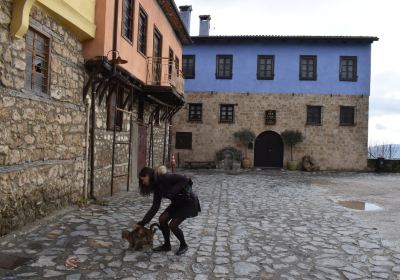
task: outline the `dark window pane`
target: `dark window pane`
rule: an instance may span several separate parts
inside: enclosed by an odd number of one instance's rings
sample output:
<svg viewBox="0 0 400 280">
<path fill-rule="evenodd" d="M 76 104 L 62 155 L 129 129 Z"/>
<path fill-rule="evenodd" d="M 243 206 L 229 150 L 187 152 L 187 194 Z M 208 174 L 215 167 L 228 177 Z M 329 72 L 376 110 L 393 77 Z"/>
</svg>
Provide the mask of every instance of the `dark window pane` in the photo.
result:
<svg viewBox="0 0 400 280">
<path fill-rule="evenodd" d="M 355 109 L 354 107 L 348 106 L 341 106 L 340 109 L 340 124 L 343 125 L 354 125 Z"/>
<path fill-rule="evenodd" d="M 300 79 L 303 80 L 316 80 L 316 69 L 317 57 L 315 56 L 300 56 Z"/>
<path fill-rule="evenodd" d="M 127 39 L 132 42 L 133 38 L 133 0 L 123 0 L 123 6 L 122 25 L 122 35 Z"/>
<path fill-rule="evenodd" d="M 307 124 L 321 125 L 321 106 L 307 106 Z"/>
<path fill-rule="evenodd" d="M 140 8 L 139 18 L 138 37 L 138 49 L 141 53 L 146 54 L 147 27 L 147 16 L 145 12 L 141 9 Z"/>
<path fill-rule="evenodd" d="M 357 79 L 357 57 L 342 57 L 344 56 L 340 57 L 340 70 L 339 79 L 342 81 L 356 81 Z"/>
<path fill-rule="evenodd" d="M 225 105 L 220 105 L 220 122 L 233 122 L 234 120 L 234 105 L 229 104 L 223 104 Z"/>
<path fill-rule="evenodd" d="M 182 65 L 182 69 L 184 76 L 184 78 L 191 79 L 193 79 L 195 76 L 195 56 L 193 55 L 185 55 L 183 56 Z"/>
<path fill-rule="evenodd" d="M 192 133 L 190 132 L 176 132 L 176 139 L 175 148 L 178 149 L 192 149 Z"/>
</svg>

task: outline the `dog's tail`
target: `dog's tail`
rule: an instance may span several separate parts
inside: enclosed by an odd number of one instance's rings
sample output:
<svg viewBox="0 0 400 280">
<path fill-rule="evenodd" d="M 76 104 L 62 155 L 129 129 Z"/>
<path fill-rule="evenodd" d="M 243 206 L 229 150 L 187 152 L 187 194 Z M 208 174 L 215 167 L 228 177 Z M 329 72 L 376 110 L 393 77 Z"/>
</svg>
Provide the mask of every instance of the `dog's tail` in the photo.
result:
<svg viewBox="0 0 400 280">
<path fill-rule="evenodd" d="M 150 225 L 150 229 L 154 234 L 156 232 L 157 228 L 161 230 L 160 225 L 158 223 L 154 223 Z"/>
</svg>

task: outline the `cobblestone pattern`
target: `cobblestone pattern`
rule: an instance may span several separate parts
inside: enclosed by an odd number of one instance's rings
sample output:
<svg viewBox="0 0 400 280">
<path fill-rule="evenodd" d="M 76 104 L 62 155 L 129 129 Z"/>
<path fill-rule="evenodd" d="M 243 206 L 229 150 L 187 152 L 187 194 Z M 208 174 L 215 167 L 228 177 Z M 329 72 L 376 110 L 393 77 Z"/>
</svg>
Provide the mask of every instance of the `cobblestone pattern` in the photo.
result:
<svg viewBox="0 0 400 280">
<path fill-rule="evenodd" d="M 271 93 L 257 94 L 235 93 L 185 92 L 185 99 L 186 103 L 202 103 L 202 122 L 188 122 L 188 110 L 182 110 L 173 118 L 173 145 L 175 145 L 175 132 L 192 132 L 192 150 L 175 150 L 179 152 L 181 161 L 208 161 L 215 160 L 215 155 L 217 151 L 228 146 L 235 146 L 233 134 L 243 128 L 250 129 L 257 135 L 265 131 L 274 131 L 280 134 L 287 129 L 301 130 L 305 138 L 303 142 L 296 145 L 293 150 L 293 158 L 300 162 L 303 156 L 307 155 L 311 156 L 316 160 L 316 164 L 323 170 L 363 170 L 367 168 L 368 110 L 369 96 L 314 94 L 275 94 Z M 339 126 L 340 106 L 355 106 L 355 126 Z M 306 125 L 307 105 L 322 106 L 322 125 Z M 219 116 L 220 104 L 236 104 L 234 108 L 234 123 L 219 123 Z M 265 125 L 265 110 L 276 110 L 276 125 Z M 290 148 L 285 146 L 284 151 L 284 167 L 290 158 Z M 254 150 L 248 150 L 248 157 L 254 160 Z"/>
<path fill-rule="evenodd" d="M 202 205 L 202 212 L 198 217 L 185 221 L 182 226 L 190 247 L 185 255 L 178 257 L 172 253 L 133 252 L 127 249 L 127 243 L 121 240 L 120 231 L 141 218 L 150 205 L 152 199 L 140 197 L 135 193 L 121 193 L 113 199 L 108 207 L 95 206 L 70 212 L 53 222 L 16 237 L 0 240 L 1 253 L 20 254 L 35 258 L 29 264 L 12 272 L 1 270 L 0 275 L 4 280 L 23 279 L 173 279 L 386 279 L 400 279 L 400 253 L 383 246 L 377 230 L 358 221 L 351 211 L 336 205 L 325 196 L 324 190 L 311 187 L 307 175 L 281 172 L 259 172 L 239 175 L 225 175 L 221 173 L 186 173 L 192 177 Z M 77 269 L 66 269 L 63 264 L 66 258 L 77 254 L 81 261 Z M 155 245 L 159 244 L 161 236 L 157 233 Z M 177 241 L 173 239 L 173 250 L 177 249 Z M 163 203 L 162 209 L 168 204 Z"/>
</svg>

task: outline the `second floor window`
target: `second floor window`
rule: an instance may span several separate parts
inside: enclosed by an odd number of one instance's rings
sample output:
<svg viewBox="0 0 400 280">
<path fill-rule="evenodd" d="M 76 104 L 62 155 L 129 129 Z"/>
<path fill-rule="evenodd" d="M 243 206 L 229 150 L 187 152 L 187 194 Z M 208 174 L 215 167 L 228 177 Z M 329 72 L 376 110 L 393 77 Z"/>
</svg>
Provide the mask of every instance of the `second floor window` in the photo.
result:
<svg viewBox="0 0 400 280">
<path fill-rule="evenodd" d="M 259 55 L 257 59 L 257 79 L 260 80 L 273 80 L 274 78 L 274 56 L 268 55 Z"/>
<path fill-rule="evenodd" d="M 202 121 L 202 104 L 189 104 L 189 121 L 195 122 L 199 122 Z"/>
<path fill-rule="evenodd" d="M 194 79 L 195 77 L 195 56 L 193 55 L 183 55 L 182 60 L 182 68 L 183 74 L 185 79 Z"/>
<path fill-rule="evenodd" d="M 357 57 L 353 56 L 341 56 L 340 59 L 340 81 L 357 81 Z"/>
<path fill-rule="evenodd" d="M 216 78 L 219 79 L 232 79 L 232 72 L 233 56 L 231 55 L 217 55 L 216 60 Z"/>
<path fill-rule="evenodd" d="M 221 104 L 220 107 L 220 122 L 223 123 L 233 123 L 234 121 L 234 105 L 232 104 Z"/>
<path fill-rule="evenodd" d="M 340 125 L 354 125 L 355 123 L 355 107 L 351 106 L 340 106 Z"/>
<path fill-rule="evenodd" d="M 139 15 L 138 37 L 138 52 L 139 50 L 142 54 L 146 55 L 147 39 L 147 15 L 142 8 L 140 8 Z"/>
<path fill-rule="evenodd" d="M 169 49 L 168 69 L 168 77 L 170 81 L 172 77 L 172 76 L 174 60 L 174 53 L 172 49 L 170 48 Z"/>
<path fill-rule="evenodd" d="M 30 28 L 29 28 L 26 35 L 26 57 L 25 80 L 25 88 L 38 94 L 48 94 L 49 90 L 48 91 L 49 83 L 48 84 L 49 77 L 49 58 L 50 46 L 49 39 L 43 35 Z"/>
<path fill-rule="evenodd" d="M 322 124 L 321 119 L 322 107 L 320 106 L 307 106 L 307 119 L 306 123 L 309 125 L 320 125 Z"/>
<path fill-rule="evenodd" d="M 133 0 L 123 0 L 122 15 L 122 36 L 132 43 L 133 41 Z"/>
<path fill-rule="evenodd" d="M 317 80 L 317 57 L 315 56 L 302 56 L 304 55 L 300 56 L 300 80 Z"/>
</svg>

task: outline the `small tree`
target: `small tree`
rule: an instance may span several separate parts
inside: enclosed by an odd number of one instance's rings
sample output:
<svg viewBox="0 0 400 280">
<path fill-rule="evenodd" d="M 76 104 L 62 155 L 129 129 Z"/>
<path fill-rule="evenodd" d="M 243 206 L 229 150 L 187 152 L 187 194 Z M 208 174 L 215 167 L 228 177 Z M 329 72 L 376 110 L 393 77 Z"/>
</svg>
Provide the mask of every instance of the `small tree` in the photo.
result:
<svg viewBox="0 0 400 280">
<path fill-rule="evenodd" d="M 290 145 L 291 151 L 291 161 L 293 161 L 293 146 L 297 144 L 302 142 L 304 139 L 304 137 L 300 131 L 289 130 L 285 130 L 281 135 L 285 144 Z"/>
<path fill-rule="evenodd" d="M 241 129 L 233 134 L 234 138 L 240 143 L 240 145 L 244 146 L 245 156 L 247 159 L 247 150 L 248 144 L 253 142 L 254 141 L 256 136 L 255 135 L 251 130 L 247 129 Z"/>
</svg>

